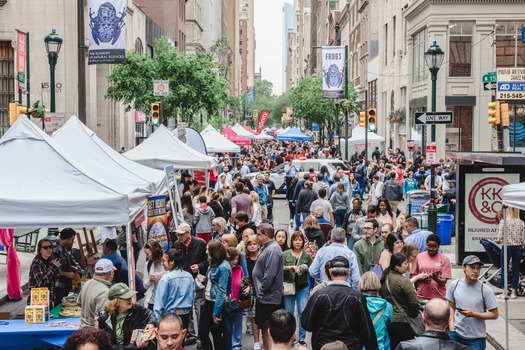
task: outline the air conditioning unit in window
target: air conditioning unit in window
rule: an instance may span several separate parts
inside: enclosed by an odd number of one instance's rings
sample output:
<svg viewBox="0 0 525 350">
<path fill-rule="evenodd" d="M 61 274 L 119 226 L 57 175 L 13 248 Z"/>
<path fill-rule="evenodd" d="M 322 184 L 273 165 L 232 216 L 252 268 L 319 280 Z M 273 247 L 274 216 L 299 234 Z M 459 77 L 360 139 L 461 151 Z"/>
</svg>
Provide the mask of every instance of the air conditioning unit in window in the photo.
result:
<svg viewBox="0 0 525 350">
<path fill-rule="evenodd" d="M 403 57 L 403 50 L 397 50 L 397 54 L 399 57 Z"/>
</svg>

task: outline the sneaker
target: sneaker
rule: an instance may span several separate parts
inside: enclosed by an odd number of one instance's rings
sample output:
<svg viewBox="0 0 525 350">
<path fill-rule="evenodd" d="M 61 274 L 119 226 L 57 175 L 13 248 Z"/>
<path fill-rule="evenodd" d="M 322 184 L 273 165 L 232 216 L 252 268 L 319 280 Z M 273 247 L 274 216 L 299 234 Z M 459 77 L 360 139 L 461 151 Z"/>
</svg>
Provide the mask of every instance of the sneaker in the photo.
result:
<svg viewBox="0 0 525 350">
<path fill-rule="evenodd" d="M 290 226 L 293 226 L 293 219 L 291 219 L 290 222 Z"/>
<path fill-rule="evenodd" d="M 201 350 L 203 349 L 202 344 L 200 340 L 197 340 L 196 345 L 196 349 Z"/>
<path fill-rule="evenodd" d="M 197 342 L 197 338 L 195 337 L 190 336 L 186 338 L 184 342 L 184 345 L 187 346 L 195 344 Z"/>
<path fill-rule="evenodd" d="M 262 348 L 260 342 L 255 342 L 253 348 L 253 350 L 261 350 Z"/>
<path fill-rule="evenodd" d="M 251 326 L 252 325 L 248 325 L 246 329 L 246 333 L 252 335 L 253 335 L 253 330 Z"/>
<path fill-rule="evenodd" d="M 307 346 L 307 343 L 303 340 L 305 339 L 300 339 L 298 342 L 299 345 L 302 346 Z"/>
</svg>

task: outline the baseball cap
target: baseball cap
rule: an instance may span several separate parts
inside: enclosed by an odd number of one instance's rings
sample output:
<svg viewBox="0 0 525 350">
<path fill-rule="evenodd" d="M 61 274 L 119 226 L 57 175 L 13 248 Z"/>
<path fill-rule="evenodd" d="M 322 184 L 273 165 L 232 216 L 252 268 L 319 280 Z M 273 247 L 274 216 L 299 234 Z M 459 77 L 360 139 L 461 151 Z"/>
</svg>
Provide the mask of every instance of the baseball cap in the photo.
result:
<svg viewBox="0 0 525 350">
<path fill-rule="evenodd" d="M 348 269 L 350 268 L 348 259 L 345 257 L 341 256 L 337 256 L 332 259 L 331 259 L 329 267 L 330 269 L 333 268 L 344 268 Z"/>
<path fill-rule="evenodd" d="M 124 299 L 128 299 L 135 295 L 137 292 L 133 290 L 132 290 L 125 284 L 121 282 L 114 285 L 109 289 L 108 296 L 109 300 L 113 300 L 117 298 Z"/>
<path fill-rule="evenodd" d="M 95 273 L 100 273 L 98 274 L 107 273 L 116 269 L 113 264 L 111 260 L 104 258 L 100 258 L 95 265 Z"/>
<path fill-rule="evenodd" d="M 484 266 L 483 262 L 476 256 L 474 255 L 470 255 L 466 257 L 465 257 L 462 264 L 463 266 L 466 265 L 481 264 L 479 265 Z"/>
<path fill-rule="evenodd" d="M 185 223 L 181 223 L 174 232 L 183 234 L 181 233 L 191 232 L 191 228 L 189 224 Z"/>
</svg>

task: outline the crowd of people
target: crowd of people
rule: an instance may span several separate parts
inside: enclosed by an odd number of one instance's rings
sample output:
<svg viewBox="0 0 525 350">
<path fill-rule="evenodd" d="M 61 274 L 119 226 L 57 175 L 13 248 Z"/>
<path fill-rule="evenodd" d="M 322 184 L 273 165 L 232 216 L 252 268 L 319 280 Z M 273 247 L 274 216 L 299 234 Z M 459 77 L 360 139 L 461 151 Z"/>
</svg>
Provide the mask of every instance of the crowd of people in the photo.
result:
<svg viewBox="0 0 525 350">
<path fill-rule="evenodd" d="M 236 162 L 226 156 L 221 157 L 217 173 L 208 186 L 202 186 L 187 172 L 182 173 L 180 191 L 182 221 L 178 226 L 170 222 L 169 247 L 166 251 L 156 240 L 147 240 L 142 249 L 147 259 L 142 272 L 135 281 L 141 286 L 132 291 L 118 275 L 127 276 L 127 262 L 117 252 L 118 244 L 109 239 L 104 244 L 104 255 L 87 257 L 92 279 L 84 283 L 78 299 L 82 309 L 81 334 L 72 336 L 69 343 L 78 345 L 81 339 L 98 339 L 118 348 L 177 349 L 197 343 L 197 349 L 242 349 L 242 337 L 253 336 L 254 350 L 286 349 L 308 347 L 306 332 L 312 332 L 310 348 L 315 349 L 418 349 L 428 342 L 437 341 L 452 349 L 485 349 L 486 338 L 485 321 L 499 317 L 494 293 L 477 280 L 483 263 L 475 256 L 467 256 L 463 262 L 464 278 L 452 282 L 451 261 L 441 252 L 439 235 L 419 228 L 419 221 L 405 213 L 399 205 L 410 190 L 430 188 L 425 157 L 418 153 L 414 159 L 406 159 L 402 151 L 375 151 L 369 163 L 357 151 L 348 162 L 349 173 L 339 168 L 331 175 L 326 168 L 301 174 L 294 167 L 294 159 L 323 158 L 331 157 L 330 153 L 316 145 L 297 143 L 284 144 L 273 141 L 250 146 Z M 74 230 L 63 229 L 54 251 L 51 242 L 45 239 L 38 242 L 38 253 L 31 269 L 30 287 L 46 286 L 51 290 L 56 304 L 71 291 L 72 282 L 82 269 L 73 257 Z M 285 162 L 286 196 L 290 213 L 290 227 L 274 228 L 274 202 L 276 187 L 270 178 L 270 168 Z M 450 205 L 455 205 L 455 164 L 450 161 L 440 161 L 435 181 L 438 191 Z M 131 340 L 133 329 L 158 328 L 157 338 L 150 341 Z M 517 243 L 522 245 L 525 231 L 521 225 L 514 235 Z M 246 177 L 251 172 L 259 172 L 252 180 Z M 427 303 L 421 318 L 420 306 Z"/>
</svg>

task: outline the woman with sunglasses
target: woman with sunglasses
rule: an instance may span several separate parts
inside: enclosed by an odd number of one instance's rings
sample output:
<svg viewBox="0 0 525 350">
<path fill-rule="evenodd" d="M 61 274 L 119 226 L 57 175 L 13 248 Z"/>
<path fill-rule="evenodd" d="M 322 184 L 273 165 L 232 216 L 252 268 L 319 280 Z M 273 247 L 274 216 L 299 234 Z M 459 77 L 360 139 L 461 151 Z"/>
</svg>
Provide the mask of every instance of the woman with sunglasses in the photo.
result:
<svg viewBox="0 0 525 350">
<path fill-rule="evenodd" d="M 54 288 L 55 278 L 59 273 L 60 262 L 54 258 L 53 251 L 53 243 L 48 239 L 44 238 L 38 242 L 37 249 L 37 254 L 32 262 L 29 273 L 29 288 L 48 288 L 50 292 L 49 299 L 51 303 L 54 299 Z"/>
</svg>

